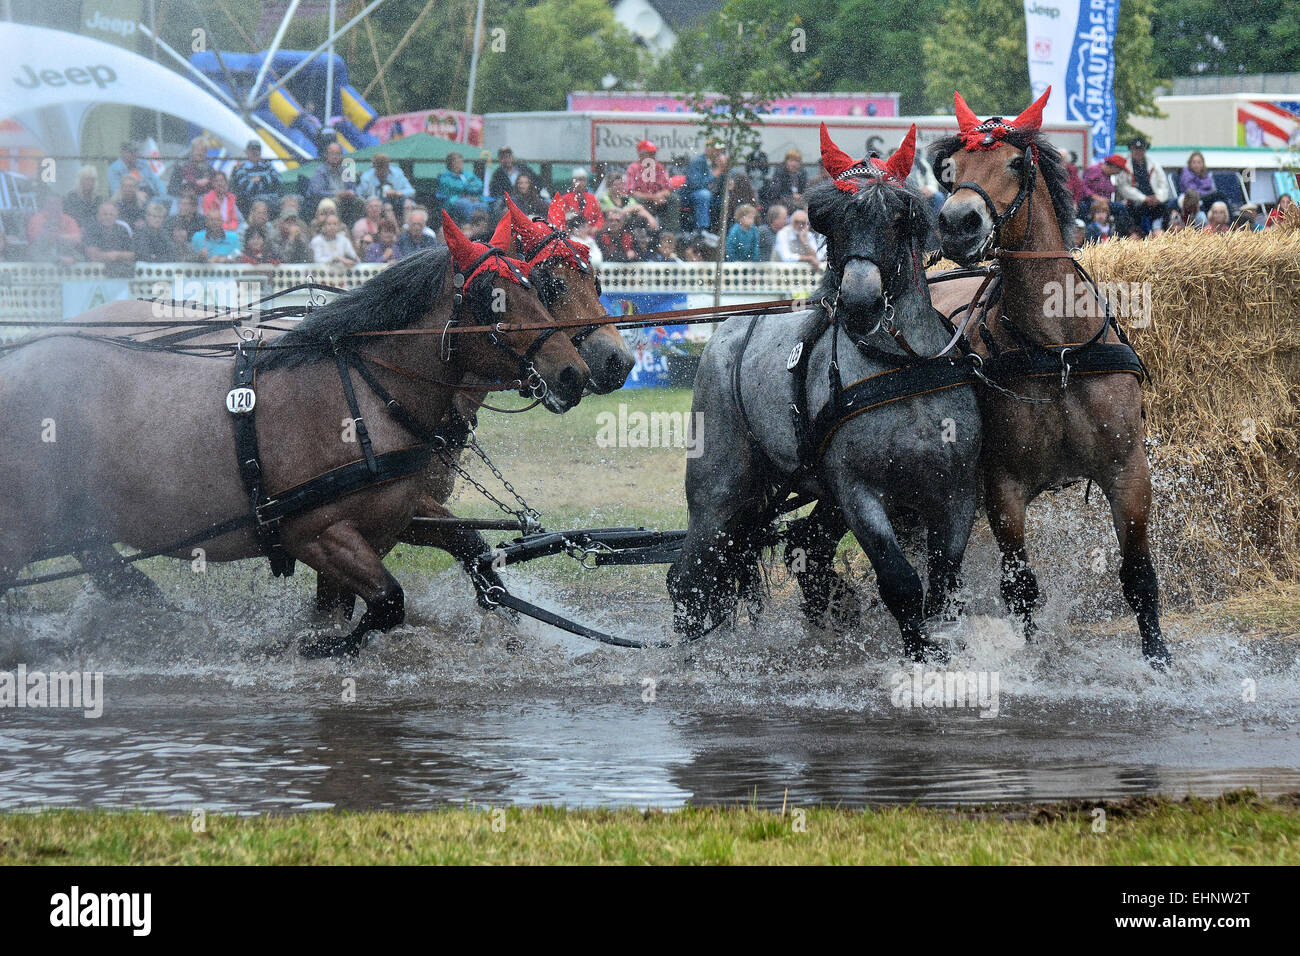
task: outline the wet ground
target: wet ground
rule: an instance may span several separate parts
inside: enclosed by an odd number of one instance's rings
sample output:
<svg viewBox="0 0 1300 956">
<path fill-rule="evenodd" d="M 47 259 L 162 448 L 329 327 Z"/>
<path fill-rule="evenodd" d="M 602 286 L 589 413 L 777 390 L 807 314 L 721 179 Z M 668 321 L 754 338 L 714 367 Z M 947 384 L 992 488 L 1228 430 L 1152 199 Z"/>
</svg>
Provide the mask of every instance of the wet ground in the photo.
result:
<svg viewBox="0 0 1300 956">
<path fill-rule="evenodd" d="M 62 709 L 0 709 L 0 808 L 58 806 L 265 811 L 433 807 L 471 802 L 674 807 L 687 803 L 842 804 L 905 802 L 936 804 L 1219 792 L 1247 786 L 1264 793 L 1300 790 L 1300 648 L 1293 639 L 1240 636 L 1186 614 L 1165 621 L 1176 663 L 1160 676 L 1141 661 L 1131 620 L 1112 599 L 1082 601 L 1068 580 L 1054 582 L 1038 641 L 1029 646 L 1001 616 L 990 582 L 974 582 L 970 615 L 947 635 L 956 653 L 950 669 L 998 677 L 997 716 L 981 716 L 978 708 L 901 707 L 898 688 L 912 685 L 892 620 L 872 607 L 852 639 L 836 639 L 802 625 L 788 584 L 779 580 L 764 618 L 685 649 L 633 651 L 599 647 L 528 622 L 516 626 L 477 611 L 461 572 L 448 571 L 406 583 L 410 620 L 347 663 L 302 661 L 293 646 L 305 632 L 310 598 L 302 580 L 272 581 L 261 562 L 210 569 L 198 583 L 175 574 L 163 584 L 172 608 L 145 612 L 103 599 L 87 587 L 55 603 L 33 594 L 0 603 L 0 670 L 86 670 L 104 673 L 105 711 L 97 720 Z M 666 637 L 670 614 L 660 578 L 600 570 L 590 584 L 512 568 L 509 579 L 518 592 L 608 630 L 643 638 Z"/>
</svg>

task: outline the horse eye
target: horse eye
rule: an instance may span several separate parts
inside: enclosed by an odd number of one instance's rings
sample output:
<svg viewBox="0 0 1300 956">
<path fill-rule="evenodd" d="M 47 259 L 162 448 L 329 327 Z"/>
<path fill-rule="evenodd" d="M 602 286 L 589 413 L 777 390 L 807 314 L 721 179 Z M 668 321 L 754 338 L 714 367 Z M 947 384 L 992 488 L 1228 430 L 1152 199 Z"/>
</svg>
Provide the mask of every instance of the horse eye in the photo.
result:
<svg viewBox="0 0 1300 956">
<path fill-rule="evenodd" d="M 1023 165 L 1023 157 L 1017 157 L 1008 163 L 1008 168 L 1012 171 L 1017 173 L 1021 172 Z"/>
</svg>

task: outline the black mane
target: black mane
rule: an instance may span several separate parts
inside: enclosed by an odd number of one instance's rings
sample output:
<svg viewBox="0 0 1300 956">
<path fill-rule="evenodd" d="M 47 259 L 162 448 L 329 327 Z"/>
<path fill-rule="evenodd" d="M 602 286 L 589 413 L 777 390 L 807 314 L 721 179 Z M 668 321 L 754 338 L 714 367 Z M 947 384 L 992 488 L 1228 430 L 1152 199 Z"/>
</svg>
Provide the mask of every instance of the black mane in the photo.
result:
<svg viewBox="0 0 1300 956">
<path fill-rule="evenodd" d="M 1046 184 L 1063 242 L 1068 250 L 1074 247 L 1074 221 L 1076 217 L 1076 205 L 1067 185 L 1066 160 L 1041 131 L 1028 132 L 1015 131 L 1008 134 L 1003 141 L 1021 151 L 1032 145 L 1037 147 L 1038 164 Z M 935 141 L 929 148 L 929 156 L 932 167 L 937 170 L 944 168 L 944 162 L 965 145 L 960 136 L 955 135 Z"/>
<path fill-rule="evenodd" d="M 326 305 L 312 310 L 297 327 L 274 340 L 276 348 L 257 351 L 256 366 L 260 369 L 298 366 L 317 361 L 332 354 L 332 338 L 356 332 L 389 331 L 410 327 L 427 314 L 442 291 L 449 270 L 450 254 L 446 246 L 416 252 L 394 263 L 359 287 L 340 294 Z"/>
</svg>

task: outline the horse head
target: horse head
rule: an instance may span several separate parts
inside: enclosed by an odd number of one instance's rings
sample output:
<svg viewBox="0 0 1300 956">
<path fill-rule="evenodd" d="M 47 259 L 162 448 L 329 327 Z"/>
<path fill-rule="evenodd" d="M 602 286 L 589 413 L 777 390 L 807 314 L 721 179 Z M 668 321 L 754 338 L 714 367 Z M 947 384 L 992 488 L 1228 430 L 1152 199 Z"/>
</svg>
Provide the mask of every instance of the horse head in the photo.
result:
<svg viewBox="0 0 1300 956">
<path fill-rule="evenodd" d="M 556 229 L 548 222 L 531 220 L 506 194 L 507 211 L 491 240 L 493 245 L 521 256 L 530 268 L 529 274 L 543 303 L 555 319 L 563 321 L 605 315 L 606 311 L 600 299 L 600 283 L 586 246 L 574 242 L 561 230 Z M 591 370 L 589 390 L 602 394 L 622 388 L 635 363 L 635 357 L 619 330 L 612 325 L 593 325 L 569 330 L 569 337 Z"/>
<path fill-rule="evenodd" d="M 886 161 L 873 156 L 854 161 L 832 142 L 824 123 L 821 128 L 822 161 L 832 181 L 808 190 L 809 225 L 826 237 L 828 245 L 828 267 L 822 288 L 850 329 L 870 326 L 899 301 L 910 301 L 919 290 L 928 306 L 928 297 L 918 276 L 923 268 L 925 242 L 934 222 L 928 204 L 904 186 L 914 158 L 916 129 L 913 125 L 897 150 Z"/>
<path fill-rule="evenodd" d="M 1034 193 L 1051 198 L 1051 204 L 1039 202 L 1038 210 L 1056 209 L 1058 232 L 1075 217 L 1064 202 L 1055 172 L 1063 160 L 1041 135 L 1042 111 L 1051 93 L 1050 86 L 1033 104 L 1012 120 L 994 117 L 981 122 L 958 92 L 954 94 L 959 133 L 931 145 L 931 159 L 942 187 L 950 194 L 939 215 L 939 229 L 944 255 L 960 263 L 969 265 L 987 256 L 995 248 L 1018 248 L 1025 244 L 1030 235 Z"/>
<path fill-rule="evenodd" d="M 557 334 L 551 317 L 527 276 L 528 265 L 505 255 L 501 249 L 468 239 L 444 210 L 443 215 L 444 236 L 455 270 L 455 300 L 457 307 L 467 306 L 471 316 L 465 324 L 496 326 L 504 323 L 552 326 L 538 330 L 501 331 L 451 336 L 464 372 L 485 380 L 518 379 L 522 396 L 540 398 L 548 409 L 559 414 L 578 404 L 590 376 L 588 367 L 566 336 Z"/>
</svg>

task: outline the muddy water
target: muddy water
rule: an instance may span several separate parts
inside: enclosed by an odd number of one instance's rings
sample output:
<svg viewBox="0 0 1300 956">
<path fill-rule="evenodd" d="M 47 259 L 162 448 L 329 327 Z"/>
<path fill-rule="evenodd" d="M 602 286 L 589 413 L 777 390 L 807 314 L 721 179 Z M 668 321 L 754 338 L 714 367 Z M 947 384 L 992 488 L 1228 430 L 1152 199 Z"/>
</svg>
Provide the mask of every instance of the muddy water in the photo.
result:
<svg viewBox="0 0 1300 956">
<path fill-rule="evenodd" d="M 0 807 L 83 806 L 241 811 L 434 807 L 469 802 L 673 807 L 689 803 L 936 804 L 1216 792 L 1248 786 L 1265 793 L 1300 790 L 1300 654 L 1294 641 L 1245 638 L 1182 616 L 1166 621 L 1176 664 L 1169 675 L 1154 675 L 1139 658 L 1136 634 L 1121 606 L 1065 572 L 1049 584 L 1040 640 L 1028 646 L 1000 615 L 993 581 L 974 581 L 969 617 L 949 633 L 956 669 L 998 676 L 997 711 L 898 707 L 894 675 L 908 675 L 892 620 L 871 606 L 852 639 L 836 640 L 802 625 L 788 584 L 774 579 L 772 601 L 762 619 L 684 650 L 630 651 L 597 647 L 528 622 L 516 625 L 479 613 L 458 570 L 406 582 L 410 617 L 403 627 L 376 639 L 354 663 L 304 662 L 295 653 L 310 603 L 303 581 L 272 581 L 260 562 L 210 570 L 199 582 L 176 573 L 164 581 L 171 608 L 145 612 L 104 600 L 87 587 L 69 600 L 27 595 L 0 606 L 0 669 L 103 671 L 106 702 L 100 719 L 49 709 L 0 709 Z M 647 638 L 666 636 L 670 614 L 658 572 L 636 580 L 597 571 L 590 585 L 539 571 L 510 571 L 518 592 L 618 633 Z"/>
</svg>

